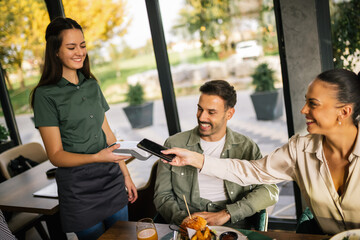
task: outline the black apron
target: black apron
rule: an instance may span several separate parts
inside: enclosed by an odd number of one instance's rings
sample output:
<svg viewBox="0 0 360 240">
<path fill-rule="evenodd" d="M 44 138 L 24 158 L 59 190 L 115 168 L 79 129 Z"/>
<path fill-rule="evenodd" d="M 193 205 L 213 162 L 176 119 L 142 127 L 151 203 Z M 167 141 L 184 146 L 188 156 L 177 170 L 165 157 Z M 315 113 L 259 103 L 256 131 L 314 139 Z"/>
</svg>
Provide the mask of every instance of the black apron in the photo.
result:
<svg viewBox="0 0 360 240">
<path fill-rule="evenodd" d="M 58 187 L 61 223 L 64 232 L 75 232 L 84 230 L 102 221 L 122 209 L 128 203 L 128 199 L 123 176 L 119 165 L 115 163 L 92 163 L 76 167 L 66 168 L 58 168 L 56 174 L 56 179 Z"/>
</svg>

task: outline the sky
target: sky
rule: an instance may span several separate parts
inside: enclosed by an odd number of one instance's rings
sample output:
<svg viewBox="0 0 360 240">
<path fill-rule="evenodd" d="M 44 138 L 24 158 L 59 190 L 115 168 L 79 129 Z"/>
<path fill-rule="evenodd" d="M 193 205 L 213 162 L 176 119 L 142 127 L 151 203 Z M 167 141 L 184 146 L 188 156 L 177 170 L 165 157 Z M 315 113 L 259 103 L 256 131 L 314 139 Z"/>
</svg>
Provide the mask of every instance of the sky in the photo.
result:
<svg viewBox="0 0 360 240">
<path fill-rule="evenodd" d="M 145 0 L 128 0 L 127 4 L 129 13 L 132 17 L 132 23 L 128 29 L 128 33 L 122 38 L 128 43 L 131 48 L 137 48 L 145 45 L 147 39 L 151 38 L 150 30 L 146 8 Z M 174 23 L 174 21 L 178 15 L 178 12 L 184 4 L 184 0 L 159 0 L 160 9 L 163 22 L 163 26 L 166 40 L 169 41 L 171 36 L 167 33 L 171 28 Z"/>
</svg>

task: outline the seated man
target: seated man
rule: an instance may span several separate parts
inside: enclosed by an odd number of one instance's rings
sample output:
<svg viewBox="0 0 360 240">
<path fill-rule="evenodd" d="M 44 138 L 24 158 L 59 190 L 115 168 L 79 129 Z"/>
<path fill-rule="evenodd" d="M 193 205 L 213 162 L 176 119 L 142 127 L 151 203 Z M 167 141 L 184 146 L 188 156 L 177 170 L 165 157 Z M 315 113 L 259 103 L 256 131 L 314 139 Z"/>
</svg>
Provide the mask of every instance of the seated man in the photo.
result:
<svg viewBox="0 0 360 240">
<path fill-rule="evenodd" d="M 244 218 L 251 216 L 257 212 L 277 203 L 279 190 L 276 185 L 252 185 L 243 187 L 234 183 L 201 174 L 196 168 L 190 166 L 178 167 L 165 164 L 160 161 L 158 167 L 154 198 L 156 209 L 167 222 L 179 225 L 188 215 L 183 196 L 185 196 L 191 215 L 198 215 L 206 219 L 209 225 L 226 225 L 240 228 L 244 226 Z M 233 131 L 227 127 L 227 121 L 231 119 L 235 111 L 234 107 L 237 99 L 235 90 L 228 82 L 221 80 L 214 80 L 206 83 L 200 87 L 201 95 L 199 99 L 197 112 L 198 126 L 191 130 L 176 134 L 168 138 L 165 143 L 166 148 L 179 147 L 223 158 L 250 159 L 258 159 L 262 157 L 257 145 L 249 138 Z"/>
</svg>

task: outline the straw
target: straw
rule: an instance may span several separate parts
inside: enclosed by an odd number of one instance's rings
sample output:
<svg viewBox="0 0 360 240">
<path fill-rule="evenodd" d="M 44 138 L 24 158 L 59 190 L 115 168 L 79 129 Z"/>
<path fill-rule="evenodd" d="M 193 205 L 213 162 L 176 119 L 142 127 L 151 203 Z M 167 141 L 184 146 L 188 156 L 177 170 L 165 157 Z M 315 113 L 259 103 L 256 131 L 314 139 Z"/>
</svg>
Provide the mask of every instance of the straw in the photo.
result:
<svg viewBox="0 0 360 240">
<path fill-rule="evenodd" d="M 192 219 L 188 206 L 185 196 L 184 194 L 183 196 L 187 210 L 189 215 L 190 219 Z"/>
</svg>

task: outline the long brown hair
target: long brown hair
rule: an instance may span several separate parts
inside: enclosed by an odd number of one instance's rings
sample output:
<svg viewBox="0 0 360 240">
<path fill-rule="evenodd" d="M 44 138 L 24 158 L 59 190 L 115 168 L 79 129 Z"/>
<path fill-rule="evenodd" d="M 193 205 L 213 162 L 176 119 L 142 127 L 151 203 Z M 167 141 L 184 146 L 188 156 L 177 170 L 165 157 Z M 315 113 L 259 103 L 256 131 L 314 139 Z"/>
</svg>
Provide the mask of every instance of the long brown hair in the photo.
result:
<svg viewBox="0 0 360 240">
<path fill-rule="evenodd" d="M 30 95 L 30 103 L 32 108 L 34 108 L 34 94 L 37 88 L 44 85 L 48 85 L 55 84 L 61 80 L 62 76 L 62 72 L 63 66 L 61 60 L 56 56 L 59 50 L 62 43 L 62 31 L 69 29 L 79 29 L 83 33 L 82 28 L 75 20 L 68 18 L 60 17 L 53 19 L 47 27 L 45 37 L 46 42 L 45 57 L 43 69 L 41 77 L 39 82 L 32 91 Z M 91 77 L 96 79 L 90 70 L 90 66 L 88 54 L 86 55 L 83 66 L 80 70 L 87 79 Z"/>
</svg>

